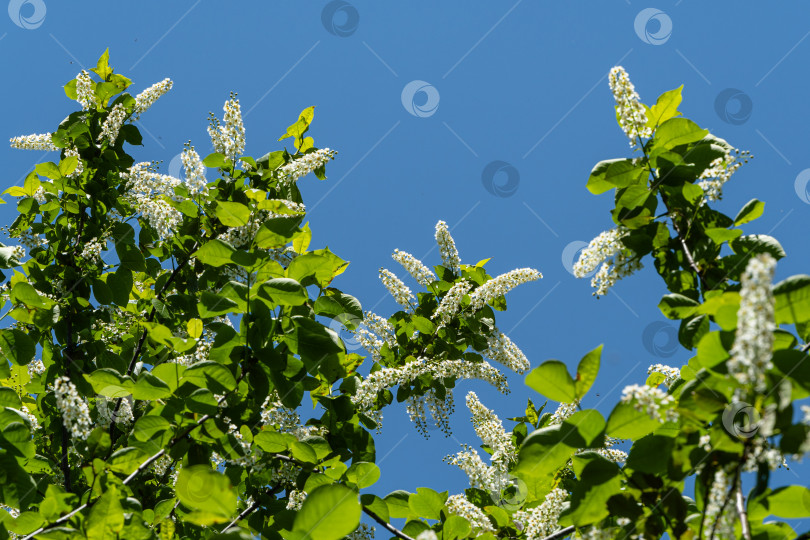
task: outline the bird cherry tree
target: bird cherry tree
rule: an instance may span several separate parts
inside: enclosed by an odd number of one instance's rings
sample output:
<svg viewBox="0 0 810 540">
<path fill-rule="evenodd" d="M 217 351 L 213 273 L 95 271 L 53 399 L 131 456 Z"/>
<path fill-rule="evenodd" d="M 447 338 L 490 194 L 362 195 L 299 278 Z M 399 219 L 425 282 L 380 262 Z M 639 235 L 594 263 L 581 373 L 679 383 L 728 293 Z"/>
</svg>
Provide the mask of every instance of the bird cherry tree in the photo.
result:
<svg viewBox="0 0 810 540">
<path fill-rule="evenodd" d="M 59 161 L 42 163 L 6 194 L 17 198 L 18 218 L 4 230 L 16 245 L 0 246 L 3 303 L 12 323 L 0 331 L 0 504 L 0 538 L 180 538 L 367 539 L 380 534 L 407 540 L 602 538 L 783 538 L 797 536 L 789 524 L 771 519 L 810 517 L 810 490 L 800 485 L 771 487 L 770 472 L 809 450 L 810 409 L 797 402 L 810 396 L 810 276 L 794 276 L 774 285 L 775 262 L 786 254 L 774 237 L 744 234 L 740 227 L 762 215 L 765 204 L 753 199 L 732 219 L 711 208 L 730 176 L 749 157 L 680 115 L 681 88 L 665 92 L 651 108 L 642 104 L 623 68 L 613 68 L 610 77 L 619 125 L 630 140 L 633 156 L 599 162 L 586 183 L 595 195 L 614 190 L 613 228 L 594 238 L 574 268 L 604 296 L 617 280 L 640 270 L 648 255 L 670 292 L 658 304 L 665 316 L 680 321 L 679 340 L 696 355 L 682 368 L 653 365 L 642 384 L 629 385 L 608 415 L 580 405 L 597 378 L 602 347 L 586 353 L 572 375 L 561 361 L 546 361 L 527 374 L 526 384 L 559 406 L 551 413 L 530 403 L 507 425 L 471 391 L 464 398 L 481 445 L 466 445 L 445 460 L 467 474 L 471 487 L 453 495 L 428 488 L 380 494 L 372 488 L 383 472 L 376 464 L 374 434 L 383 428 L 382 411 L 397 400 L 423 434 L 433 426 L 449 433 L 456 385 L 476 378 L 508 392 L 501 367 L 524 374 L 531 362 L 496 325 L 496 311 L 506 311 L 506 293 L 543 275 L 529 267 L 491 277 L 484 262 L 463 264 L 445 222 L 435 227 L 442 262 L 430 268 L 403 250 L 392 254 L 416 290 L 385 268 L 379 278 L 402 308 L 388 318 L 363 310 L 359 300 L 332 285 L 349 264 L 325 247 L 309 227 L 297 182 L 310 174 L 322 180 L 335 151 L 316 148 L 309 132 L 315 109 L 305 109 L 279 140 L 291 145 L 256 158 L 245 154 L 245 131 L 236 94 L 225 102 L 223 119 L 211 115 L 208 131 L 215 152 L 202 159 L 190 142 L 182 153 L 183 178 L 160 174 L 157 163 L 135 163 L 124 146 L 142 144 L 134 121 L 173 86 L 167 78 L 132 97 L 129 78 L 112 71 L 106 51 L 95 67 L 65 84 L 65 94 L 81 106 L 49 133 L 11 138 L 13 148 L 58 151 Z M 333 324 L 353 332 L 368 355 L 349 352 Z M 299 411 L 308 400 L 317 414 L 303 423 Z M 753 489 L 743 493 L 742 480 L 750 477 Z"/>
</svg>

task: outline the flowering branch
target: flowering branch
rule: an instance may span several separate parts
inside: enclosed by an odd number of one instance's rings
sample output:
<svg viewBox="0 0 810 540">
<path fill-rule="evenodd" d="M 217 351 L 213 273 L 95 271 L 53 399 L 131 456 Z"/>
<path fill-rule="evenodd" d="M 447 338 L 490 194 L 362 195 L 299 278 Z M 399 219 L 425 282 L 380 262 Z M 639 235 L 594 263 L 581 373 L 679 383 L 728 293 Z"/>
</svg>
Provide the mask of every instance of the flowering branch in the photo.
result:
<svg viewBox="0 0 810 540">
<path fill-rule="evenodd" d="M 559 530 L 552 534 L 542 539 L 543 540 L 558 540 L 564 538 L 570 534 L 575 531 L 575 526 L 572 525 Z"/>
<path fill-rule="evenodd" d="M 403 540 L 415 540 L 383 519 L 374 512 L 367 507 L 363 505 L 362 510 L 386 529 L 397 537 Z"/>
</svg>

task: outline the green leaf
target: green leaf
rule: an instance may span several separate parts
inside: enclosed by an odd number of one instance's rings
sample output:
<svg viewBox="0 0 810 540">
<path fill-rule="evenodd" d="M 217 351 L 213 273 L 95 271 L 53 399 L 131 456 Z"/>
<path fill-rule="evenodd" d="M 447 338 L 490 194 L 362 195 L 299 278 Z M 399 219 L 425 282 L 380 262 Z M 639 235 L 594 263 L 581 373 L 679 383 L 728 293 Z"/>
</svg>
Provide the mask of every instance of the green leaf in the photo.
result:
<svg viewBox="0 0 810 540">
<path fill-rule="evenodd" d="M 380 476 L 380 469 L 376 464 L 364 462 L 354 462 L 346 473 L 346 478 L 351 482 L 357 485 L 358 488 L 365 488 L 371 486 L 379 480 Z"/>
<path fill-rule="evenodd" d="M 97 62 L 97 66 L 95 68 L 91 68 L 90 72 L 91 71 L 95 73 L 104 81 L 111 75 L 113 71 L 109 64 L 109 49 L 106 49 Z"/>
<path fill-rule="evenodd" d="M 230 391 L 236 387 L 236 381 L 232 373 L 224 366 L 212 361 L 202 361 L 194 364 L 186 369 L 183 375 L 182 381 L 191 383 L 201 388 L 207 388 L 221 393 L 221 390 Z"/>
<path fill-rule="evenodd" d="M 604 345 L 601 345 L 596 348 L 585 355 L 581 360 L 577 368 L 577 372 L 575 382 L 575 391 L 578 399 L 581 399 L 588 391 L 596 379 L 599 369 L 602 349 Z"/>
<path fill-rule="evenodd" d="M 450 515 L 443 525 L 443 540 L 453 540 L 459 538 L 466 538 L 471 533 L 472 529 L 469 521 L 461 516 L 455 515 Z"/>
<path fill-rule="evenodd" d="M 106 275 L 106 281 L 109 286 L 112 293 L 113 300 L 117 306 L 126 307 L 128 304 L 129 298 L 133 285 L 132 271 L 120 267 L 116 272 Z"/>
<path fill-rule="evenodd" d="M 317 284 L 320 288 L 325 288 L 334 278 L 345 270 L 349 263 L 345 261 L 327 249 L 323 249 L 310 252 L 296 257 L 290 264 L 286 271 L 287 276 L 298 281 L 305 286 L 312 284 Z"/>
<path fill-rule="evenodd" d="M 237 496 L 236 492 L 227 476 L 216 471 L 207 465 L 193 465 L 181 467 L 175 486 L 175 491 L 179 500 L 188 507 L 199 511 L 213 514 L 225 521 L 235 513 L 237 506 Z"/>
<path fill-rule="evenodd" d="M 728 244 L 734 252 L 738 254 L 749 254 L 768 253 L 778 260 L 785 257 L 786 253 L 780 243 L 773 237 L 766 235 L 747 235 L 736 239 Z"/>
<path fill-rule="evenodd" d="M 36 165 L 34 170 L 38 175 L 54 180 L 59 180 L 62 176 L 58 166 L 51 162 L 44 162 Z"/>
<path fill-rule="evenodd" d="M 604 444 L 604 436 L 606 423 L 602 415 L 594 409 L 585 409 L 587 410 L 577 411 L 563 422 L 560 431 L 562 436 L 560 442 L 572 448 L 580 449 L 583 448 L 601 448 Z"/>
<path fill-rule="evenodd" d="M 238 304 L 234 301 L 223 296 L 212 293 L 208 291 L 203 291 L 200 298 L 200 301 L 197 306 L 199 315 L 202 319 L 216 317 L 227 313 L 240 311 Z"/>
<path fill-rule="evenodd" d="M 699 302 L 680 294 L 672 293 L 664 296 L 658 306 L 664 316 L 670 319 L 682 319 L 687 318 L 694 314 L 700 306 Z"/>
<path fill-rule="evenodd" d="M 671 118 L 661 124 L 655 132 L 653 145 L 650 154 L 651 158 L 667 150 L 670 150 L 678 146 L 700 141 L 709 134 L 708 130 L 702 129 L 692 121 L 685 118 Z"/>
<path fill-rule="evenodd" d="M 445 502 L 448 498 L 446 494 L 441 494 L 429 488 L 419 487 L 416 493 L 410 494 L 408 503 L 410 510 L 417 516 L 429 519 L 440 519 L 441 510 L 444 508 Z"/>
<path fill-rule="evenodd" d="M 16 409 L 20 409 L 22 404 L 19 396 L 13 389 L 8 387 L 2 386 L 0 389 L 0 407 L 8 407 Z"/>
<path fill-rule="evenodd" d="M 118 489 L 115 485 L 110 485 L 92 507 L 84 525 L 85 526 L 86 536 L 89 540 L 116 540 L 119 538 L 118 534 L 123 530 L 125 521 L 124 510 L 120 502 L 120 497 Z"/>
<path fill-rule="evenodd" d="M 307 292 L 299 282 L 290 278 L 273 278 L 259 285 L 258 296 L 265 298 L 276 305 L 283 306 L 296 306 L 304 304 L 309 298 Z"/>
<path fill-rule="evenodd" d="M 525 384 L 542 395 L 550 399 L 564 403 L 571 403 L 576 399 L 577 395 L 576 387 L 574 381 L 568 372 L 564 363 L 556 360 L 551 360 L 545 362 L 530 372 L 525 379 Z"/>
<path fill-rule="evenodd" d="M 230 166 L 231 164 L 226 158 L 225 156 L 219 153 L 212 153 L 203 159 L 203 163 L 206 167 L 213 168 L 224 168 Z"/>
<path fill-rule="evenodd" d="M 646 176 L 644 168 L 634 164 L 632 160 L 621 158 L 602 161 L 596 164 L 592 170 L 586 185 L 587 189 L 592 193 L 596 195 L 603 193 L 611 189 L 625 187 L 641 183 L 643 178 Z"/>
<path fill-rule="evenodd" d="M 639 439 L 632 445 L 627 462 L 627 467 L 640 472 L 652 474 L 666 474 L 668 467 L 669 457 L 671 456 L 674 444 L 674 439 L 669 437 L 655 434 L 650 434 Z"/>
<path fill-rule="evenodd" d="M 550 490 L 555 475 L 560 468 L 564 466 L 577 450 L 565 444 L 565 437 L 571 434 L 570 428 L 563 430 L 562 425 L 558 424 L 536 430 L 527 436 L 523 442 L 519 451 L 518 464 L 512 472 L 525 482 L 530 496 L 541 497 Z"/>
<path fill-rule="evenodd" d="M 731 241 L 742 235 L 743 231 L 738 229 L 728 229 L 719 227 L 717 228 L 708 228 L 704 230 L 707 236 L 712 239 L 715 243 L 719 245 L 725 242 Z"/>
<path fill-rule="evenodd" d="M 279 141 L 286 139 L 284 138 L 292 137 L 299 140 L 301 137 L 307 130 L 314 117 L 314 105 L 305 109 L 300 113 L 297 121 L 288 127 L 284 135 L 280 136 Z M 297 142 L 295 147 L 298 147 Z"/>
<path fill-rule="evenodd" d="M 639 411 L 634 408 L 633 404 L 620 402 L 614 408 L 607 421 L 606 434 L 615 438 L 636 440 L 650 433 L 661 425 L 658 421 L 650 417 L 643 411 Z"/>
<path fill-rule="evenodd" d="M 1 354 L 4 362 L 9 361 L 13 364 L 18 365 L 27 365 L 33 358 L 36 352 L 36 344 L 25 332 L 15 329 L 4 329 L 0 331 L 0 356 Z"/>
<path fill-rule="evenodd" d="M 254 438 L 254 442 L 264 451 L 272 453 L 279 453 L 287 451 L 292 443 L 298 441 L 291 435 L 266 429 L 259 432 Z"/>
<path fill-rule="evenodd" d="M 126 475 L 130 475 L 134 471 L 150 456 L 139 448 L 131 447 L 126 447 L 120 449 L 113 453 L 108 462 L 110 470 Z"/>
<path fill-rule="evenodd" d="M 385 496 L 384 500 L 388 507 L 390 516 L 391 518 L 398 519 L 407 518 L 410 514 L 409 498 L 411 494 L 409 492 L 402 490 L 397 490 Z"/>
<path fill-rule="evenodd" d="M 749 519 L 754 520 L 761 520 L 770 515 L 782 518 L 793 519 L 810 517 L 810 489 L 804 486 L 792 485 L 780 487 L 771 491 L 770 489 L 762 496 L 753 499 L 749 504 Z"/>
<path fill-rule="evenodd" d="M 169 385 L 148 371 L 142 371 L 139 376 L 132 391 L 134 399 L 141 400 L 152 400 L 168 398 L 173 393 Z"/>
<path fill-rule="evenodd" d="M 301 533 L 314 540 L 338 540 L 354 531 L 360 523 L 361 506 L 356 493 L 344 485 L 335 484 L 318 487 L 307 496 L 301 508 L 296 514 L 292 531 Z"/>
<path fill-rule="evenodd" d="M 763 214 L 765 203 L 753 198 L 742 208 L 734 219 L 734 225 L 737 226 L 750 222 L 758 218 Z"/>
<path fill-rule="evenodd" d="M 791 276 L 775 285 L 773 290 L 775 302 L 775 319 L 777 324 L 790 324 L 801 323 L 810 320 L 810 275 L 803 274 Z"/>
<path fill-rule="evenodd" d="M 682 100 L 682 94 L 683 84 L 681 86 L 672 90 L 665 92 L 658 97 L 656 104 L 651 107 L 648 116 L 647 126 L 653 128 L 672 118 L 680 115 L 678 108 Z"/>
<path fill-rule="evenodd" d="M 270 219 L 262 223 L 254 239 L 256 246 L 261 249 L 277 249 L 285 246 L 291 241 L 298 237 L 303 232 L 298 227 L 299 219 L 294 219 L 283 217 Z"/>
<path fill-rule="evenodd" d="M 620 475 L 618 466 L 595 453 L 587 452 L 573 457 L 573 461 L 575 473 L 581 480 L 576 484 L 571 497 L 571 506 L 561 514 L 559 524 L 563 526 L 569 525 L 582 526 L 600 521 L 610 514 L 607 503 L 611 496 L 619 493 L 622 488 Z"/>
<path fill-rule="evenodd" d="M 210 266 L 219 267 L 232 262 L 232 257 L 235 251 L 231 245 L 217 239 L 213 239 L 203 245 L 198 251 L 193 254 L 199 261 Z"/>
<path fill-rule="evenodd" d="M 218 201 L 215 211 L 216 217 L 225 225 L 229 227 L 240 227 L 246 225 L 250 219 L 251 211 L 246 205 L 236 202 L 222 201 Z"/>
<path fill-rule="evenodd" d="M 363 318 L 363 314 L 362 307 L 358 299 L 350 295 L 344 293 L 334 288 L 326 288 L 321 296 L 316 300 L 313 308 L 315 313 L 318 315 L 329 317 L 341 323 L 349 330 L 353 330 L 359 325 Z"/>
</svg>

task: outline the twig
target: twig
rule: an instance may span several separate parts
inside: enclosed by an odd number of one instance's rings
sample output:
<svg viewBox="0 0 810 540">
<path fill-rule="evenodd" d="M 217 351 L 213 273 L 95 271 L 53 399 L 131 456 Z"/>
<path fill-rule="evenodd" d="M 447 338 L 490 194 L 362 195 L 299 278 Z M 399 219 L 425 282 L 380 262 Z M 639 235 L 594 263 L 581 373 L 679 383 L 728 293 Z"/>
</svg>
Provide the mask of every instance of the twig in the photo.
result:
<svg viewBox="0 0 810 540">
<path fill-rule="evenodd" d="M 738 468 L 735 494 L 737 511 L 740 519 L 742 534 L 745 540 L 752 540 L 750 525 L 748 522 L 747 512 L 745 507 L 745 503 L 740 480 L 739 479 L 740 471 Z"/>
<path fill-rule="evenodd" d="M 556 540 L 561 539 L 575 531 L 575 526 L 569 526 L 562 529 L 542 539 L 543 540 Z"/>
<path fill-rule="evenodd" d="M 381 525 L 386 529 L 397 537 L 403 540 L 414 540 L 414 539 L 398 529 L 379 516 L 375 512 L 364 506 L 362 508 L 364 512 Z"/>
</svg>

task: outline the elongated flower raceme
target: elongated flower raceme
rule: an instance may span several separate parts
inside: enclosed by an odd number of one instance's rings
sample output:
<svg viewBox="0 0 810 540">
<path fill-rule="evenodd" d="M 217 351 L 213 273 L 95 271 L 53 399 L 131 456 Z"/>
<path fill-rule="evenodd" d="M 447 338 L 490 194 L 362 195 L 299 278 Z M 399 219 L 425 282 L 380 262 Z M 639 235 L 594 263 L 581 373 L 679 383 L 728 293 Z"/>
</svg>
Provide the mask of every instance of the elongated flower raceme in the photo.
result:
<svg viewBox="0 0 810 540">
<path fill-rule="evenodd" d="M 159 238 L 164 240 L 172 236 L 182 220 L 182 215 L 166 201 L 166 197 L 176 199 L 174 187 L 180 184 L 180 180 L 168 175 L 158 174 L 150 163 L 143 162 L 132 166 L 126 173 L 121 173 L 121 178 L 127 181 L 127 195 L 132 201 L 134 206 L 144 219 L 157 233 Z"/>
<path fill-rule="evenodd" d="M 555 487 L 544 499 L 543 503 L 538 506 L 527 511 L 519 511 L 515 513 L 513 519 L 520 522 L 525 533 L 527 540 L 538 540 L 550 535 L 559 528 L 558 521 L 563 508 L 563 504 L 568 495 L 566 491 Z"/>
<path fill-rule="evenodd" d="M 467 445 L 462 445 L 462 450 L 456 454 L 445 456 L 444 461 L 451 465 L 455 466 L 462 470 L 467 476 L 472 488 L 482 489 L 494 493 L 499 493 L 507 484 L 509 479 L 508 474 L 502 466 L 490 466 L 484 462 L 476 450 Z"/>
<path fill-rule="evenodd" d="M 337 152 L 328 148 L 324 148 L 306 154 L 278 168 L 278 173 L 279 183 L 283 185 L 290 184 L 323 166 L 335 157 Z"/>
<path fill-rule="evenodd" d="M 738 519 L 734 504 L 727 504 L 728 491 L 730 488 L 728 475 L 720 468 L 715 473 L 705 505 L 704 512 L 703 530 L 706 531 L 706 537 L 712 536 L 721 540 L 731 540 L 735 539 L 734 526 Z"/>
<path fill-rule="evenodd" d="M 470 502 L 464 494 L 450 496 L 446 503 L 447 511 L 451 514 L 457 515 L 463 517 L 469 522 L 473 529 L 483 533 L 490 532 L 494 532 L 494 528 L 486 515 L 481 509 Z"/>
<path fill-rule="evenodd" d="M 165 79 L 155 84 L 138 94 L 135 98 L 134 119 L 136 119 L 144 112 L 148 109 L 162 96 L 172 89 L 173 83 L 169 78 L 165 78 Z"/>
<path fill-rule="evenodd" d="M 631 403 L 635 409 L 641 412 L 645 412 L 649 417 L 660 422 L 669 421 L 677 421 L 679 416 L 677 411 L 674 407 L 675 401 L 673 397 L 658 388 L 645 385 L 631 385 L 624 388 L 621 403 Z"/>
<path fill-rule="evenodd" d="M 93 82 L 88 72 L 83 69 L 82 72 L 76 76 L 76 92 L 77 96 L 76 99 L 82 106 L 83 110 L 89 110 L 95 103 L 95 97 L 94 93 Z"/>
<path fill-rule="evenodd" d="M 776 262 L 770 254 L 760 254 L 750 260 L 741 278 L 740 305 L 737 315 L 737 327 L 735 341 L 731 351 L 731 358 L 727 363 L 729 371 L 739 383 L 756 392 L 763 392 L 767 388 L 765 374 L 767 370 L 772 368 L 773 334 L 776 327 L 774 316 L 774 301 L 772 285 Z"/>
<path fill-rule="evenodd" d="M 195 195 L 203 194 L 207 186 L 207 181 L 205 176 L 206 170 L 199 155 L 189 143 L 182 153 L 181 159 L 185 170 L 185 182 L 190 194 Z"/>
<path fill-rule="evenodd" d="M 395 260 L 400 263 L 407 272 L 420 284 L 426 287 L 431 283 L 437 279 L 434 273 L 429 269 L 419 260 L 409 253 L 396 249 L 392 257 Z"/>
<path fill-rule="evenodd" d="M 66 148 L 64 152 L 66 157 L 77 157 L 77 163 L 76 167 L 73 172 L 68 175 L 69 178 L 77 178 L 82 174 L 84 170 L 83 166 L 83 162 L 77 148 L 76 147 Z"/>
<path fill-rule="evenodd" d="M 370 311 L 366 311 L 362 324 L 375 333 L 393 349 L 397 346 L 396 337 L 396 333 L 394 328 L 389 321 Z"/>
<path fill-rule="evenodd" d="M 642 267 L 641 261 L 636 258 L 634 253 L 627 249 L 621 241 L 622 237 L 627 234 L 627 229 L 621 226 L 601 233 L 589 243 L 587 247 L 583 249 L 578 260 L 574 265 L 573 272 L 576 278 L 585 278 L 599 266 L 599 271 L 592 277 L 591 286 L 597 290 L 592 294 L 603 297 L 618 280 L 631 274 Z"/>
<path fill-rule="evenodd" d="M 63 422 L 72 437 L 81 439 L 85 439 L 89 436 L 92 429 L 92 424 L 87 404 L 79 395 L 75 386 L 67 377 L 58 377 L 54 383 L 53 390 L 57 408 L 62 415 Z"/>
<path fill-rule="evenodd" d="M 210 114 L 210 124 L 208 128 L 208 132 L 215 150 L 220 153 L 233 160 L 241 156 L 245 148 L 245 130 L 241 113 L 241 109 L 239 101 L 236 97 L 236 93 L 232 92 L 229 100 L 226 101 L 223 107 L 224 113 L 222 125 L 213 114 Z"/>
<path fill-rule="evenodd" d="M 517 459 L 515 446 L 510 434 L 504 430 L 502 422 L 494 412 L 483 405 L 475 393 L 471 391 L 466 395 L 466 405 L 470 411 L 475 432 L 485 445 L 492 451 L 491 462 L 503 465 L 504 470 L 507 464 Z"/>
<path fill-rule="evenodd" d="M 98 140 L 100 142 L 106 139 L 109 144 L 114 145 L 118 137 L 121 128 L 129 113 L 121 103 L 117 103 L 112 109 L 105 120 L 102 126 L 102 131 L 99 135 Z"/>
<path fill-rule="evenodd" d="M 454 241 L 448 229 L 447 225 L 444 221 L 440 221 L 436 224 L 435 231 L 435 236 L 440 252 L 442 260 L 442 265 L 457 274 L 460 273 L 460 257 Z"/>
<path fill-rule="evenodd" d="M 630 140 L 631 147 L 635 147 L 638 143 L 638 137 L 648 138 L 652 136 L 652 129 L 646 126 L 647 120 L 646 112 L 639 100 L 639 96 L 635 91 L 634 86 L 631 82 L 627 73 L 621 65 L 612 68 L 609 74 L 609 84 L 615 100 L 618 121 L 621 128 Z"/>
<path fill-rule="evenodd" d="M 698 184 L 704 191 L 704 200 L 701 202 L 721 200 L 722 196 L 722 190 L 724 185 L 738 169 L 752 157 L 750 152 L 733 149 L 721 157 L 715 159 L 709 165 L 700 175 Z"/>
<path fill-rule="evenodd" d="M 484 307 L 488 303 L 493 301 L 519 285 L 540 279 L 544 276 L 538 271 L 530 268 L 523 268 L 514 270 L 498 276 L 488 281 L 474 290 L 470 296 L 471 300 L 471 310 L 476 311 Z"/>
<path fill-rule="evenodd" d="M 452 392 L 447 392 L 444 398 L 439 398 L 434 389 L 432 387 L 422 395 L 413 395 L 408 398 L 406 409 L 410 419 L 415 425 L 418 431 L 426 437 L 428 437 L 429 424 L 428 413 L 429 411 L 432 421 L 432 425 L 439 429 L 449 436 L 451 432 L 450 425 L 450 416 L 454 410 L 454 397 Z"/>
<path fill-rule="evenodd" d="M 442 299 L 436 311 L 431 318 L 438 321 L 438 327 L 441 328 L 450 322 L 460 310 L 461 304 L 465 296 L 472 287 L 471 283 L 465 280 L 462 280 L 451 287 Z"/>
<path fill-rule="evenodd" d="M 52 136 L 49 132 L 45 134 L 37 134 L 14 137 L 10 139 L 10 145 L 12 148 L 26 150 L 53 151 L 60 150 L 52 143 Z"/>
<path fill-rule="evenodd" d="M 485 356 L 519 374 L 523 373 L 530 367 L 530 363 L 525 355 L 517 345 L 509 338 L 496 328 L 487 338 L 488 349 L 484 353 Z"/>
<path fill-rule="evenodd" d="M 380 278 L 383 284 L 398 304 L 406 308 L 410 308 L 415 299 L 410 289 L 397 277 L 393 273 L 386 269 L 381 268 L 379 271 Z"/>
</svg>

